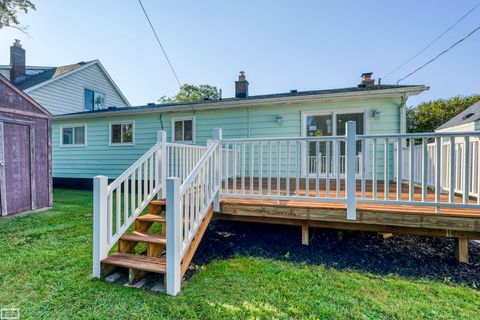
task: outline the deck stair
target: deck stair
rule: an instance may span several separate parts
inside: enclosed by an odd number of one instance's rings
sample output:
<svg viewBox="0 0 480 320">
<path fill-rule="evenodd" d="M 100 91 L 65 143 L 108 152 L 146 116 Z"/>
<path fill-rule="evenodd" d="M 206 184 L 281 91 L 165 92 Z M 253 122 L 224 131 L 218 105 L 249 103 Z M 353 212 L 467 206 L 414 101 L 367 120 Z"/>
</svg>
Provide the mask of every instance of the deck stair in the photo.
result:
<svg viewBox="0 0 480 320">
<path fill-rule="evenodd" d="M 221 155 L 220 141 L 222 132 L 216 128 L 215 140 L 205 147 L 170 143 L 166 143 L 166 132 L 161 132 L 157 143 L 113 182 L 108 185 L 108 178 L 104 176 L 94 177 L 94 219 L 93 276 L 117 283 L 115 279 L 124 279 L 119 270 L 128 270 L 128 285 L 134 287 L 142 287 L 152 275 L 163 279 L 163 286 L 168 294 L 175 295 L 180 291 L 182 278 L 189 265 L 213 215 L 213 207 L 219 207 L 219 194 L 221 179 L 220 167 Z M 118 252 L 110 253 L 117 243 Z M 130 225 L 135 225 L 132 232 Z"/>
</svg>

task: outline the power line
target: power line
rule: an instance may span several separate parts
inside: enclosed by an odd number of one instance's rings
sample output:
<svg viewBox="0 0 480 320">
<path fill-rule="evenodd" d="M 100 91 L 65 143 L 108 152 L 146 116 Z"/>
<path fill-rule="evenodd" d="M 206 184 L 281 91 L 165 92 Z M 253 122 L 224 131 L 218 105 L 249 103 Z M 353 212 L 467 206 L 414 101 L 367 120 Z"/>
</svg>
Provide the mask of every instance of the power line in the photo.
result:
<svg viewBox="0 0 480 320">
<path fill-rule="evenodd" d="M 384 79 L 386 78 L 400 69 L 418 56 L 425 51 L 432 45 L 457 25 L 463 20 L 478 7 L 480 6 L 480 2 L 479 2 L 471 9 L 451 26 L 438 36 L 426 46 L 417 53 L 404 62 L 396 68 L 388 73 L 388 74 L 382 77 Z"/>
<path fill-rule="evenodd" d="M 449 51 L 472 35 L 479 30 L 480 30 L 480 26 L 479 26 L 464 37 L 456 42 L 447 49 L 438 54 L 437 56 L 428 61 L 424 64 L 402 78 L 397 81 L 397 85 L 400 81 L 402 81 L 409 77 L 418 71 L 422 69 L 437 59 L 441 56 Z"/>
<path fill-rule="evenodd" d="M 173 74 L 174 75 L 179 86 L 181 87 L 181 83 L 166 52 L 157 34 L 155 29 L 152 24 L 146 11 L 141 1 L 142 0 L 138 0 L 139 3 L 150 26 L 163 53 L 170 67 Z"/>
</svg>

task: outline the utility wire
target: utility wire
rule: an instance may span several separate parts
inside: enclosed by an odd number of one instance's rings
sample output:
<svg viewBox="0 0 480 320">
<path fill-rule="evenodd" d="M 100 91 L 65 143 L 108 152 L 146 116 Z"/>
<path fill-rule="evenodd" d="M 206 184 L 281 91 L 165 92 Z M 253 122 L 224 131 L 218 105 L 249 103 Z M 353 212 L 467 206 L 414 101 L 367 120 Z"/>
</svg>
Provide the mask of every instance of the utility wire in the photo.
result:
<svg viewBox="0 0 480 320">
<path fill-rule="evenodd" d="M 138 0 L 139 3 L 150 26 L 163 53 L 165 57 L 178 84 L 181 88 L 181 83 L 167 54 L 159 38 L 153 25 L 152 24 L 150 19 L 141 1 L 142 0 Z"/>
<path fill-rule="evenodd" d="M 480 2 L 479 2 L 471 9 L 451 26 L 438 36 L 426 46 L 417 53 L 404 62 L 396 68 L 381 78 L 385 79 L 386 78 L 400 69 L 418 56 L 425 51 L 437 41 L 441 38 L 452 29 L 468 16 L 471 13 L 477 8 L 480 6 Z"/>
<path fill-rule="evenodd" d="M 428 61 L 424 64 L 402 78 L 397 81 L 397 85 L 400 81 L 402 81 L 409 77 L 418 71 L 422 69 L 437 59 L 441 56 L 446 53 L 465 40 L 479 30 L 480 30 L 480 26 L 479 26 L 464 37 L 456 42 L 447 49 L 438 54 L 437 56 Z"/>
</svg>

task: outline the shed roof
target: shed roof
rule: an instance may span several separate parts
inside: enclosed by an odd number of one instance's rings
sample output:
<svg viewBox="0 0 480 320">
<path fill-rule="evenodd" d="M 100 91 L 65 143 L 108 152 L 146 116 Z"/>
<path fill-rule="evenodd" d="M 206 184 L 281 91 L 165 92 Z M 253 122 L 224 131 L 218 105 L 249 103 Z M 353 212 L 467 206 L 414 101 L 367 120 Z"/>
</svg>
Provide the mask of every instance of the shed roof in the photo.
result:
<svg viewBox="0 0 480 320">
<path fill-rule="evenodd" d="M 436 129 L 436 130 L 440 130 L 445 129 L 467 123 L 473 122 L 480 119 L 480 101 L 478 101 L 466 109 L 462 112 L 445 123 Z"/>
</svg>

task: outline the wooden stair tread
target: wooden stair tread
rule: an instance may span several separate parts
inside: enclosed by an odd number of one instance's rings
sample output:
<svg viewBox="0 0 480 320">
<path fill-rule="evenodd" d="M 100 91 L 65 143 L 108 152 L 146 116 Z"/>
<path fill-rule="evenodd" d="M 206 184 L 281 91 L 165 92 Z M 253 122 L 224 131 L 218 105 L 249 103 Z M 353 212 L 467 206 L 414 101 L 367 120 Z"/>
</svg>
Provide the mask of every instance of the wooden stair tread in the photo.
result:
<svg viewBox="0 0 480 320">
<path fill-rule="evenodd" d="M 148 233 L 144 232 L 132 231 L 134 232 L 123 235 L 120 239 L 121 240 L 130 241 L 141 242 L 166 245 L 166 239 L 164 235 Z"/>
<path fill-rule="evenodd" d="M 102 263 L 116 266 L 121 267 L 158 273 L 166 273 L 166 262 L 165 257 L 158 258 L 145 256 L 126 253 L 116 253 L 102 260 Z"/>
<path fill-rule="evenodd" d="M 145 222 L 158 222 L 165 223 L 166 221 L 166 217 L 162 215 L 146 214 L 145 215 L 139 216 L 135 219 L 138 221 Z"/>
<path fill-rule="evenodd" d="M 157 200 L 153 200 L 149 203 L 151 204 L 156 205 L 164 205 L 162 206 L 166 205 L 166 200 L 164 199 L 161 199 Z"/>
</svg>

